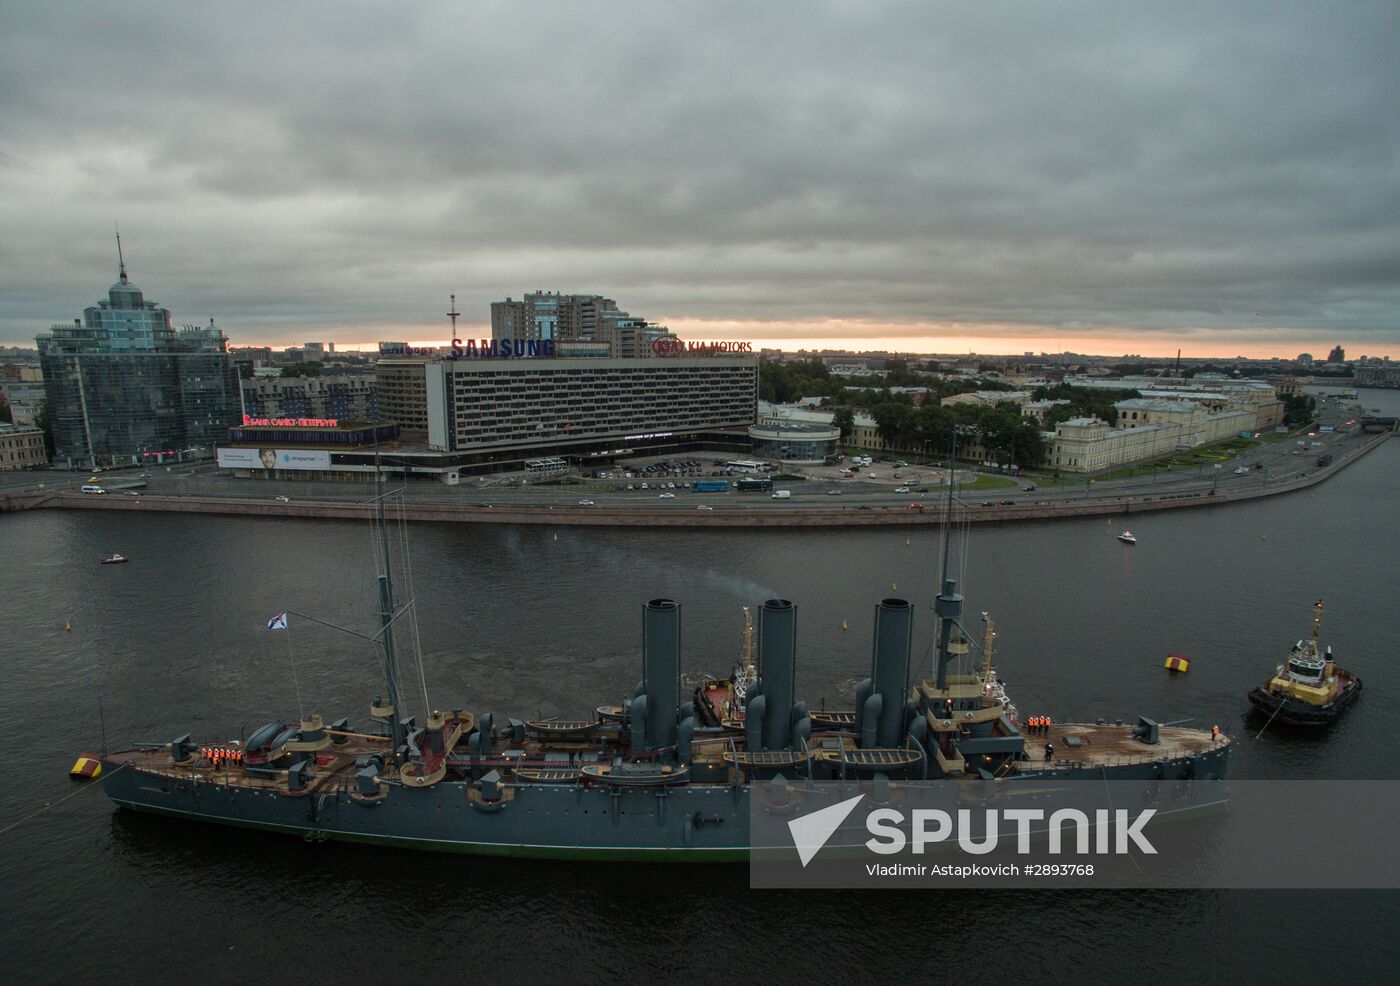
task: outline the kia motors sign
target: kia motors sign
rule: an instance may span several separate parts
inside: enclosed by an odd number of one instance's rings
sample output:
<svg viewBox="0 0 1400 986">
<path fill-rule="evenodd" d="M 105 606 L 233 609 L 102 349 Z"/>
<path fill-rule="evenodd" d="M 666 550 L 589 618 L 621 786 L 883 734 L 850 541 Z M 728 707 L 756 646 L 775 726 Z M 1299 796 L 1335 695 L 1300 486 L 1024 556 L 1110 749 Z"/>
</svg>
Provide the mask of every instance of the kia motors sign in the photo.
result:
<svg viewBox="0 0 1400 986">
<path fill-rule="evenodd" d="M 745 353 L 752 352 L 752 343 L 732 341 L 693 341 L 689 342 L 673 337 L 657 339 L 652 345 L 653 352 L 660 356 L 676 356 L 690 354 L 731 353 Z"/>
</svg>

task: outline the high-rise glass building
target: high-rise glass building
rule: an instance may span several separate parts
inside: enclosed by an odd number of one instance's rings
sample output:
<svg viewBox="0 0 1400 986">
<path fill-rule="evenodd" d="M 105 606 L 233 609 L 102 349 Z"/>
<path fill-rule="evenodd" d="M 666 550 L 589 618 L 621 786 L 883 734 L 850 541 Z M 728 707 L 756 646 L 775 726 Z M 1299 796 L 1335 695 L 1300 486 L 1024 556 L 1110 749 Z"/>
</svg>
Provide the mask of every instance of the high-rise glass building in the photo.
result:
<svg viewBox="0 0 1400 986">
<path fill-rule="evenodd" d="M 118 282 L 110 287 L 107 300 L 88 308 L 72 325 L 58 324 L 37 338 L 55 446 L 54 465 L 76 468 L 148 462 L 180 461 L 212 454 L 215 443 L 227 438 L 227 429 L 241 420 L 238 380 L 223 332 L 213 325 L 174 327 L 170 311 L 144 299 L 141 289 L 130 283 L 122 261 Z"/>
</svg>

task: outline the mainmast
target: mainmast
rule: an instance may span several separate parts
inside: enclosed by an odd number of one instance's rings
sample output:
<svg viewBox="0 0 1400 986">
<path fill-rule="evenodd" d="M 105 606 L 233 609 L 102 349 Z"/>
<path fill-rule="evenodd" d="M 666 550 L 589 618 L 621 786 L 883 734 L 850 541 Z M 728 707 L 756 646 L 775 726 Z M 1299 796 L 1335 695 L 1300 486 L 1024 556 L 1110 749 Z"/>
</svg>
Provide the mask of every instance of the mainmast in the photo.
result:
<svg viewBox="0 0 1400 986">
<path fill-rule="evenodd" d="M 380 601 L 381 636 L 390 709 L 389 722 L 395 758 L 404 742 L 405 734 L 402 718 L 401 699 L 397 681 L 396 655 L 391 627 L 395 614 L 389 541 L 384 506 L 384 496 L 376 427 L 375 432 L 375 451 L 376 517 L 384 567 L 378 578 Z"/>
<path fill-rule="evenodd" d="M 938 647 L 935 659 L 935 687 L 942 692 L 947 690 L 947 666 L 955 659 L 950 647 L 952 629 L 961 620 L 963 597 L 958 593 L 956 580 L 949 577 L 949 569 L 951 557 L 951 536 L 955 496 L 957 435 L 955 429 L 951 445 L 951 456 L 948 473 L 948 496 L 945 509 L 943 557 L 941 583 L 941 591 L 935 601 L 934 610 L 940 621 Z"/>
</svg>

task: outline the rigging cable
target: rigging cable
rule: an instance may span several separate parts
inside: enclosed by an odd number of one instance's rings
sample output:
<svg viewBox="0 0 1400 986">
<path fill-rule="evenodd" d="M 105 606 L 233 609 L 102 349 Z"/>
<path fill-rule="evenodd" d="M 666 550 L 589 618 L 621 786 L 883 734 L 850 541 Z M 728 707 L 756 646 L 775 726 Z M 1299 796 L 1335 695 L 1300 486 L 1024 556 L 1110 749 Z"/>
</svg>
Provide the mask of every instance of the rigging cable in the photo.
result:
<svg viewBox="0 0 1400 986">
<path fill-rule="evenodd" d="M 101 787 L 101 784 L 87 784 L 68 794 L 63 797 L 19 818 L 0 830 L 1 837 L 20 825 L 70 799 L 88 790 Z M 110 772 L 109 777 L 127 768 L 128 764 L 123 764 Z"/>
</svg>

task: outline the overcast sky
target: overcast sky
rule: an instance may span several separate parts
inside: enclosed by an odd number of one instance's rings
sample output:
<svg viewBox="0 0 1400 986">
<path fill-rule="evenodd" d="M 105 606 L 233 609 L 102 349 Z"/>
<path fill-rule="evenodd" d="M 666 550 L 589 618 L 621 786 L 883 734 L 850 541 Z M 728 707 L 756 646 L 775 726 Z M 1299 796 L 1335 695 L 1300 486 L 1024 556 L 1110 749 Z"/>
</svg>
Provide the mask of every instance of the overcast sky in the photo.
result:
<svg viewBox="0 0 1400 986">
<path fill-rule="evenodd" d="M 914 351 L 1088 350 L 1109 353 L 1294 354 L 1344 343 L 1350 355 L 1400 351 L 1400 2 L 1339 3 L 872 3 L 307 3 L 124 3 L 8 3 L 0 7 L 0 343 L 21 344 L 104 296 L 117 271 L 111 224 L 120 223 L 131 279 L 185 323 L 216 319 L 237 344 L 447 338 L 448 293 L 480 335 L 492 302 L 539 288 L 602 294 L 691 338 L 887 345 Z"/>
</svg>

